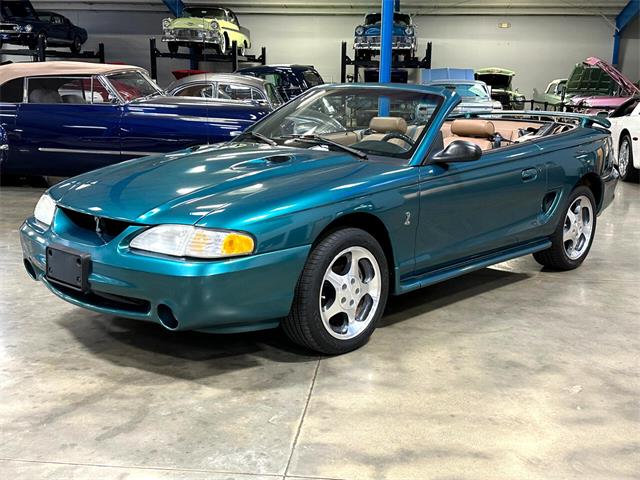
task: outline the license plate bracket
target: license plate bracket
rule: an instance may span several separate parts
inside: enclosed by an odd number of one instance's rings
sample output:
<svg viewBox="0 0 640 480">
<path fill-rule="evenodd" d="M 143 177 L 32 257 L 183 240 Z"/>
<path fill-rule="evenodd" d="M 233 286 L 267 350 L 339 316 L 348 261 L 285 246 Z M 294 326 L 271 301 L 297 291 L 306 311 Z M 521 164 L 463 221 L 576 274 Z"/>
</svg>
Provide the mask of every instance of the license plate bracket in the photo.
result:
<svg viewBox="0 0 640 480">
<path fill-rule="evenodd" d="M 89 285 L 88 280 L 91 262 L 89 254 L 82 253 L 60 246 L 50 246 L 46 248 L 46 276 L 47 280 L 84 293 L 89 290 Z"/>
</svg>

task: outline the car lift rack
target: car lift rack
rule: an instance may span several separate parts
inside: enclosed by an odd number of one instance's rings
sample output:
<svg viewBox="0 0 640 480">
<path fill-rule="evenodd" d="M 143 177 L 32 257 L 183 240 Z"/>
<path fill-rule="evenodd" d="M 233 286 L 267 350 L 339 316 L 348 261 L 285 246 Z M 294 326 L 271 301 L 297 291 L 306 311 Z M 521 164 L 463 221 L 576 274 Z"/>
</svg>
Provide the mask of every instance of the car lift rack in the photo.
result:
<svg viewBox="0 0 640 480">
<path fill-rule="evenodd" d="M 351 59 L 347 54 L 347 42 L 343 41 L 341 45 L 341 82 L 344 83 L 347 81 L 347 66 L 354 66 L 353 80 L 357 82 L 360 68 L 379 68 L 379 60 L 375 60 Z M 424 58 L 420 59 L 416 57 L 400 61 L 394 58 L 392 62 L 392 69 L 398 69 L 423 68 L 427 69 L 431 68 L 432 47 L 432 43 L 428 41 Z"/>
<path fill-rule="evenodd" d="M 78 53 L 67 51 L 47 50 L 44 45 L 43 39 L 39 37 L 37 46 L 35 50 L 27 49 L 22 49 L 10 50 L 0 49 L 0 55 L 15 56 L 25 56 L 32 57 L 32 61 L 37 62 L 45 62 L 48 57 L 52 58 L 75 59 L 73 60 L 95 59 L 99 60 L 99 63 L 105 63 L 105 49 L 103 43 L 99 43 L 97 51 L 85 51 Z"/>
<path fill-rule="evenodd" d="M 162 58 L 183 59 L 190 60 L 190 68 L 197 71 L 200 62 L 232 63 L 234 73 L 237 70 L 240 63 L 258 63 L 262 65 L 266 65 L 266 47 L 261 47 L 261 55 L 257 57 L 254 55 L 248 55 L 242 56 L 238 55 L 238 50 L 237 43 L 233 40 L 230 54 L 224 55 L 217 53 L 208 53 L 191 48 L 189 53 L 181 53 L 161 52 L 157 47 L 157 42 L 155 37 L 149 38 L 150 54 L 151 77 L 156 80 L 158 71 L 157 62 L 157 58 Z"/>
</svg>

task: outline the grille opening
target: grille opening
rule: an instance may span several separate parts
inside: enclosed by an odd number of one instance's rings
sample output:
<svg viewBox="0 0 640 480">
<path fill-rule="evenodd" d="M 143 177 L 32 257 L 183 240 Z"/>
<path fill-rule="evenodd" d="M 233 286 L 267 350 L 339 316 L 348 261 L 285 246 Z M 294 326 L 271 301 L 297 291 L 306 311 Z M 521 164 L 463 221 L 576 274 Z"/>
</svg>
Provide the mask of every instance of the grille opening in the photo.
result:
<svg viewBox="0 0 640 480">
<path fill-rule="evenodd" d="M 50 285 L 57 290 L 66 295 L 74 299 L 94 306 L 116 310 L 145 314 L 151 311 L 151 305 L 148 301 L 131 297 L 124 296 L 102 292 L 91 291 L 84 293 L 57 283 Z"/>
<path fill-rule="evenodd" d="M 93 232 L 98 234 L 97 230 L 100 230 L 100 235 L 109 240 L 115 238 L 133 223 L 90 215 L 62 207 L 59 207 L 65 215 L 73 224 L 79 228 Z"/>
</svg>

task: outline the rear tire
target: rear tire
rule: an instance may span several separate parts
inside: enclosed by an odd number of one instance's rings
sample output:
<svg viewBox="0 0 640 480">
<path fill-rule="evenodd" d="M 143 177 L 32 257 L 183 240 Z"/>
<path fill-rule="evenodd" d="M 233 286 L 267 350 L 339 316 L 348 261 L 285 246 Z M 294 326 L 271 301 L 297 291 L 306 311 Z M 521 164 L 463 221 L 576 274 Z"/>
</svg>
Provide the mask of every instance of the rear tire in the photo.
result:
<svg viewBox="0 0 640 480">
<path fill-rule="evenodd" d="M 534 259 L 543 266 L 562 271 L 571 270 L 580 266 L 588 255 L 595 235 L 597 220 L 595 199 L 591 190 L 585 186 L 579 186 L 571 192 L 562 216 L 552 237 L 552 246 L 545 250 L 533 254 Z"/>
<path fill-rule="evenodd" d="M 386 257 L 379 243 L 368 233 L 359 229 L 347 228 L 330 233 L 312 250 L 296 287 L 294 301 L 290 314 L 282 322 L 282 326 L 287 335 L 297 344 L 324 354 L 333 355 L 349 352 L 365 344 L 373 332 L 384 311 L 388 295 L 389 275 Z"/>
<path fill-rule="evenodd" d="M 631 138 L 628 134 L 624 134 L 621 139 L 618 151 L 618 155 L 617 164 L 621 179 L 626 182 L 632 182 L 637 183 L 640 177 L 640 171 L 634 167 L 634 162 Z"/>
</svg>

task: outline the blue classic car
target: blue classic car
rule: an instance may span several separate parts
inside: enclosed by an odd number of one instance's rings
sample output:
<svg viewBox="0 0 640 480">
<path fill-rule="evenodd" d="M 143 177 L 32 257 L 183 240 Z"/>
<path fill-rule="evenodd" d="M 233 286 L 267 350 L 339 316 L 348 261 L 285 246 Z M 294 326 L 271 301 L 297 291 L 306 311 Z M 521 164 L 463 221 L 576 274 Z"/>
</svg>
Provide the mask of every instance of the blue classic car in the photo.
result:
<svg viewBox="0 0 640 480">
<path fill-rule="evenodd" d="M 69 19 L 57 13 L 48 11 L 35 11 L 29 0 L 1 0 L 0 5 L 0 47 L 5 43 L 25 45 L 34 50 L 41 40 L 44 46 L 60 46 L 69 47 L 72 52 L 79 53 L 88 36 L 85 29 L 74 25 Z"/>
<path fill-rule="evenodd" d="M 260 78 L 276 86 L 281 97 L 286 101 L 291 100 L 305 91 L 315 86 L 324 84 L 324 81 L 316 69 L 311 65 L 267 65 L 265 66 L 256 66 L 239 69 L 236 73 Z"/>
<path fill-rule="evenodd" d="M 9 143 L 8 159 L 2 164 L 2 173 L 21 175 L 66 176 L 74 175 L 128 159 L 156 153 L 168 152 L 190 146 L 226 141 L 238 134 L 270 111 L 268 107 L 240 102 L 173 97 L 167 97 L 140 67 L 73 62 L 44 62 L 0 65 L 0 123 L 7 131 Z"/>
<path fill-rule="evenodd" d="M 381 37 L 381 13 L 372 13 L 365 15 L 363 25 L 360 25 L 355 28 L 354 48 L 358 59 L 370 59 L 372 55 L 380 53 Z M 399 12 L 395 12 L 393 22 L 393 31 L 392 48 L 395 53 L 407 56 L 414 56 L 417 45 L 417 34 L 410 15 L 404 14 Z"/>
<path fill-rule="evenodd" d="M 595 234 L 597 215 L 611 203 L 618 177 L 613 165 L 611 140 L 606 119 L 538 112 L 473 114 L 450 118 L 461 97 L 446 89 L 414 85 L 349 84 L 318 86 L 280 108 L 229 142 L 138 159 L 79 176 L 47 190 L 20 229 L 25 267 L 29 275 L 72 304 L 103 313 L 159 323 L 170 330 L 236 332 L 281 326 L 297 344 L 332 355 L 364 345 L 382 315 L 389 294 L 397 295 L 528 253 L 546 267 L 570 271 L 586 259 Z"/>
</svg>

